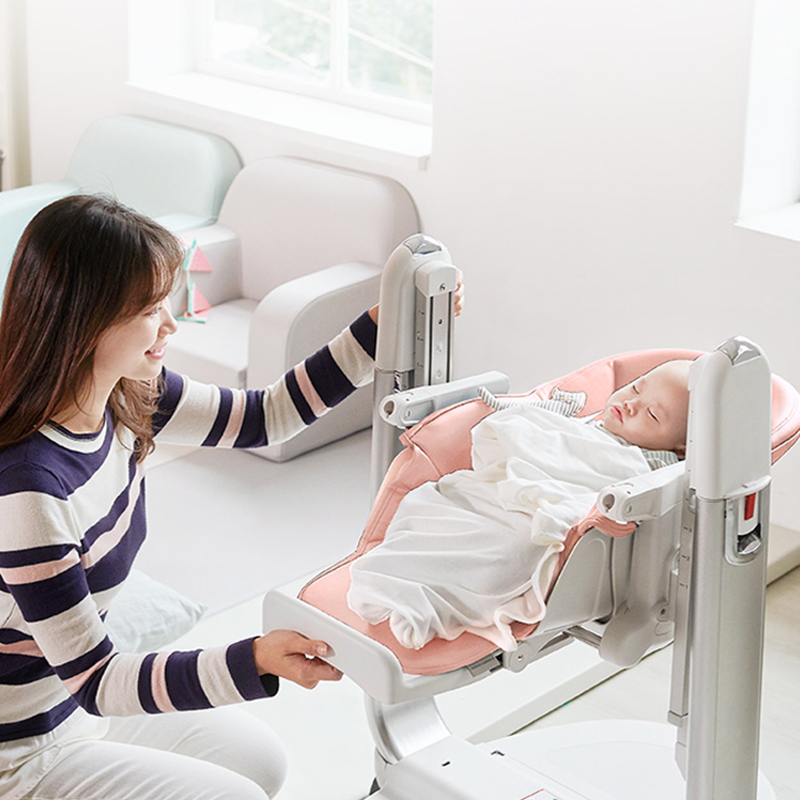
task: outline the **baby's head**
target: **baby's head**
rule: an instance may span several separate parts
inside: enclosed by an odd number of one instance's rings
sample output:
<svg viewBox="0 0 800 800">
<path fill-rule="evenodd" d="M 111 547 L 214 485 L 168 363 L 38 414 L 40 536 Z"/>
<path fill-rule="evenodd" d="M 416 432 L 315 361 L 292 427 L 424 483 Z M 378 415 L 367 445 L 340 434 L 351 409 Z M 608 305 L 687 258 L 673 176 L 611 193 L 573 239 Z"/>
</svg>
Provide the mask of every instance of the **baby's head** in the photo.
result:
<svg viewBox="0 0 800 800">
<path fill-rule="evenodd" d="M 637 446 L 652 450 L 669 450 L 681 455 L 685 455 L 689 400 L 688 377 L 691 360 L 672 360 L 664 363 L 612 394 L 606 404 L 603 414 L 603 426 L 610 432 Z"/>
</svg>

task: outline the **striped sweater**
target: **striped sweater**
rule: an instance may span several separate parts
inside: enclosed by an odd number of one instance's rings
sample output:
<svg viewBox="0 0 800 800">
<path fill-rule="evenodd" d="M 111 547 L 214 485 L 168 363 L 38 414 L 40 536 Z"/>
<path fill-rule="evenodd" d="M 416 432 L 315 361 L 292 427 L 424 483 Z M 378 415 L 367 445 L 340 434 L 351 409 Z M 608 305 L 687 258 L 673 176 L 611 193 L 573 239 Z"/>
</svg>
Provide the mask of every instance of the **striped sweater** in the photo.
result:
<svg viewBox="0 0 800 800">
<path fill-rule="evenodd" d="M 101 432 L 79 436 L 51 423 L 19 444 L 0 452 L 0 743 L 50 732 L 80 706 L 95 716 L 119 716 L 211 707 L 265 697 L 277 692 L 277 677 L 257 675 L 250 638 L 221 647 L 185 652 L 130 654 L 117 652 L 102 622 L 147 534 L 143 467 L 132 459 L 132 432 L 113 428 L 108 411 Z M 254 447 L 282 441 L 294 435 L 371 378 L 377 328 L 366 313 L 329 344 L 262 391 L 222 389 L 198 383 L 165 370 L 157 414 L 153 418 L 157 442 L 234 447 Z"/>
</svg>

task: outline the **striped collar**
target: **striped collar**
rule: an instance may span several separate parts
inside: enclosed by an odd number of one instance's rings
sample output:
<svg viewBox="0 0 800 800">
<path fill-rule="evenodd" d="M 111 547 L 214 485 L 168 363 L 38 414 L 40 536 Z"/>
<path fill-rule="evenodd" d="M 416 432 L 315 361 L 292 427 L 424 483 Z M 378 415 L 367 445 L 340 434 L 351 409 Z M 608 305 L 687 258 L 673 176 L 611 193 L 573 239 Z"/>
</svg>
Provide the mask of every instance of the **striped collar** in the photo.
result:
<svg viewBox="0 0 800 800">
<path fill-rule="evenodd" d="M 75 433 L 52 421 L 45 424 L 39 432 L 53 442 L 65 448 L 76 452 L 87 453 L 97 452 L 104 444 L 111 427 L 110 411 L 106 409 L 103 425 L 97 432 L 89 433 Z"/>
</svg>

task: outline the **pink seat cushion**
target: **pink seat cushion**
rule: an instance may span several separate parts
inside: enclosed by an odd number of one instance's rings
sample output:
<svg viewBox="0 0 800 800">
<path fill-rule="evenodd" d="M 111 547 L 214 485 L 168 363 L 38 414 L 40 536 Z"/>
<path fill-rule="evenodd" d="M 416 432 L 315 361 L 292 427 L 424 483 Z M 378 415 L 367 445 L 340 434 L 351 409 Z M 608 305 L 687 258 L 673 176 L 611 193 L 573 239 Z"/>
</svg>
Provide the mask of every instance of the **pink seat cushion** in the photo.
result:
<svg viewBox="0 0 800 800">
<path fill-rule="evenodd" d="M 382 644 L 394 652 L 407 674 L 439 674 L 474 662 L 496 650 L 495 644 L 467 632 L 452 641 L 435 639 L 419 650 L 404 649 L 394 638 L 387 622 L 375 626 L 367 624 L 347 606 L 347 595 L 350 585 L 349 563 L 382 541 L 389 523 L 405 493 L 425 482 L 438 480 L 442 475 L 471 467 L 471 429 L 493 410 L 476 398 L 435 412 L 399 437 L 406 447 L 393 461 L 384 479 L 357 547 L 353 553 L 312 580 L 300 593 L 300 598 Z M 596 362 L 517 397 L 547 399 L 554 389 L 586 393 L 587 401 L 582 416 L 594 416 L 602 410 L 608 397 L 615 391 L 666 360 L 696 358 L 702 353 L 685 350 L 654 350 L 623 354 Z M 800 435 L 800 395 L 778 376 L 773 378 L 773 461 L 789 449 Z M 607 519 L 593 508 L 581 522 L 570 530 L 550 587 L 550 591 L 575 544 L 588 529 L 596 528 L 612 536 L 628 536 L 635 528 L 635 524 L 620 525 Z M 537 625 L 516 624 L 512 627 L 518 640 L 531 636 Z"/>
</svg>

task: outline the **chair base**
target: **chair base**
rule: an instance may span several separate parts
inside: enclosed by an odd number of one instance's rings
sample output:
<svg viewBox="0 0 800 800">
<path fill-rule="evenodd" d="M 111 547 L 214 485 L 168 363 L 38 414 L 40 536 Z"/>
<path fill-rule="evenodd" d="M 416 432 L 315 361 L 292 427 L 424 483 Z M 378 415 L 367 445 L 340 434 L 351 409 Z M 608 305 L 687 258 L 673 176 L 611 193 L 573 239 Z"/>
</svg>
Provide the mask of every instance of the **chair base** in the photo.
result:
<svg viewBox="0 0 800 800">
<path fill-rule="evenodd" d="M 386 768 L 379 780 L 382 788 L 371 797 L 398 800 L 424 797 L 429 800 L 482 800 L 489 796 L 497 800 L 518 800 L 521 796 L 540 800 L 662 800 L 684 800 L 687 787 L 674 758 L 676 732 L 671 725 L 641 721 L 613 720 L 544 728 L 479 745 L 472 745 L 454 737 L 448 737 Z M 776 795 L 767 778 L 759 772 L 758 800 L 776 800 Z"/>
</svg>

